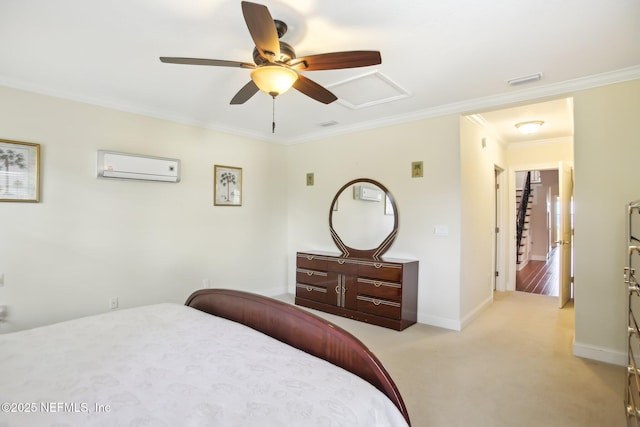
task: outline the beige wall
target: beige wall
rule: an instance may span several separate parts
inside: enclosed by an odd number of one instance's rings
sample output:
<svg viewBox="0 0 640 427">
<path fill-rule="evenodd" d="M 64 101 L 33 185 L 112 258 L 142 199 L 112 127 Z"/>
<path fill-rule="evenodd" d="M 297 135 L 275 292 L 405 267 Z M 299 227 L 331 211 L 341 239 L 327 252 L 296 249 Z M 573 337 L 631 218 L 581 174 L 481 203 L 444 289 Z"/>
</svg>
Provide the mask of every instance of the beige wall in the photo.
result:
<svg viewBox="0 0 640 427">
<path fill-rule="evenodd" d="M 597 358 L 612 357 L 612 361 L 626 362 L 625 350 L 626 324 L 626 290 L 622 280 L 622 273 L 626 258 L 625 241 L 626 219 L 626 203 L 640 198 L 640 184 L 638 170 L 640 155 L 640 80 L 581 91 L 574 95 L 575 121 L 575 288 L 575 351 L 579 354 Z"/>
<path fill-rule="evenodd" d="M 512 143 L 508 144 L 507 153 L 507 161 L 510 169 L 514 171 L 557 168 L 558 163 L 562 161 L 573 164 L 574 155 L 573 148 L 573 138 L 566 137 L 546 140 L 541 140 L 525 143 Z"/>
<path fill-rule="evenodd" d="M 0 332 L 29 327 L 107 310 L 109 297 L 118 297 L 121 308 L 161 301 L 184 302 L 189 293 L 203 285 L 203 279 L 209 279 L 212 286 L 247 289 L 267 294 L 286 292 L 286 178 L 285 147 L 88 105 L 0 87 L 0 126 L 2 138 L 42 144 L 42 203 L 0 203 L 0 272 L 4 273 L 4 286 L 0 288 L 0 303 L 9 306 L 9 318 L 0 325 Z M 96 179 L 97 149 L 105 149 L 182 159 L 182 182 L 176 184 Z M 213 206 L 213 164 L 243 167 L 243 204 L 242 208 Z"/>
<path fill-rule="evenodd" d="M 495 238 L 496 212 L 495 167 L 506 169 L 504 145 L 490 136 L 489 131 L 463 116 L 460 121 L 461 132 L 460 139 L 461 150 L 460 163 L 462 187 L 461 210 L 461 279 L 460 292 L 461 320 L 464 326 L 481 309 L 492 302 L 495 276 Z"/>
</svg>

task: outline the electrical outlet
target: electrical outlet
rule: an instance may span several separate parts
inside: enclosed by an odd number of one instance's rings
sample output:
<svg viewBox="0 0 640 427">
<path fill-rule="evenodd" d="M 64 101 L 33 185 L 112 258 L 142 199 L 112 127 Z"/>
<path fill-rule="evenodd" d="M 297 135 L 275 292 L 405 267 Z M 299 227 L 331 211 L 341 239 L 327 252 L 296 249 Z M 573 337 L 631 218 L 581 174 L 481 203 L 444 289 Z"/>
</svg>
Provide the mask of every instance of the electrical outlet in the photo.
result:
<svg viewBox="0 0 640 427">
<path fill-rule="evenodd" d="M 112 310 L 117 309 L 119 305 L 117 297 L 113 297 L 109 299 L 109 309 Z"/>
<path fill-rule="evenodd" d="M 203 279 L 202 282 L 202 287 L 206 289 L 207 288 L 211 288 L 211 284 L 210 279 Z"/>
</svg>

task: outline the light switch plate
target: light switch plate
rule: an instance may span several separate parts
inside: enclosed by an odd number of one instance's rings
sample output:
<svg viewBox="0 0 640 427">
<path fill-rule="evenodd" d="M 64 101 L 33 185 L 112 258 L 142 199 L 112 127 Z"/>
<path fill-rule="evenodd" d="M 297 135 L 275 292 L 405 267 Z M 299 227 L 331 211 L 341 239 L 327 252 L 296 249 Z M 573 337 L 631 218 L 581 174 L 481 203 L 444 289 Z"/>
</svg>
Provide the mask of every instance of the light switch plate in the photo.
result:
<svg viewBox="0 0 640 427">
<path fill-rule="evenodd" d="M 449 233 L 448 226 L 444 225 L 438 225 L 434 227 L 434 234 L 437 236 L 448 236 Z"/>
</svg>

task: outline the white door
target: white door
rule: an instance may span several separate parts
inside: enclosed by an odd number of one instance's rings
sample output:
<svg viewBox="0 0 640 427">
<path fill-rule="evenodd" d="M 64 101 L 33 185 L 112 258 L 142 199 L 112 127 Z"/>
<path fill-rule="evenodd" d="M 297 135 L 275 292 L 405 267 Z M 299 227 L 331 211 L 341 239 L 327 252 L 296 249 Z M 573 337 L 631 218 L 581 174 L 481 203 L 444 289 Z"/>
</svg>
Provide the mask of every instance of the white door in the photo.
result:
<svg viewBox="0 0 640 427">
<path fill-rule="evenodd" d="M 560 276 L 559 297 L 559 308 L 564 307 L 571 297 L 572 275 L 572 209 L 573 179 L 572 168 L 561 161 L 559 168 L 559 200 L 560 198 L 559 217 L 560 226 L 559 233 L 560 239 L 556 242 L 559 246 L 559 272 Z"/>
</svg>

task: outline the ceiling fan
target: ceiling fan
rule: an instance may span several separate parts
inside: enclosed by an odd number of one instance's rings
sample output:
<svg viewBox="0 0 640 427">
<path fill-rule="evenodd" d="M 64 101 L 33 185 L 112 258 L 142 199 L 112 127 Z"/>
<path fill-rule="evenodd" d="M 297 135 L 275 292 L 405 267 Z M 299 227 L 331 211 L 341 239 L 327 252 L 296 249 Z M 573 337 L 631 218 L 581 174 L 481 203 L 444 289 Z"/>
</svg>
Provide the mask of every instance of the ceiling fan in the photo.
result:
<svg viewBox="0 0 640 427">
<path fill-rule="evenodd" d="M 250 80 L 232 99 L 230 104 L 243 104 L 260 90 L 269 94 L 274 98 L 292 87 L 315 100 L 327 104 L 337 100 L 336 96 L 324 87 L 300 74 L 300 71 L 332 70 L 376 65 L 381 63 L 380 51 L 348 51 L 319 54 L 297 58 L 293 46 L 279 40 L 287 31 L 287 25 L 282 21 L 274 20 L 266 6 L 246 1 L 241 2 L 244 19 L 255 45 L 253 52 L 253 63 L 224 60 L 172 57 L 159 57 L 163 63 L 235 67 L 253 69 Z"/>
</svg>

